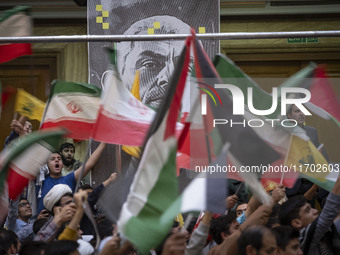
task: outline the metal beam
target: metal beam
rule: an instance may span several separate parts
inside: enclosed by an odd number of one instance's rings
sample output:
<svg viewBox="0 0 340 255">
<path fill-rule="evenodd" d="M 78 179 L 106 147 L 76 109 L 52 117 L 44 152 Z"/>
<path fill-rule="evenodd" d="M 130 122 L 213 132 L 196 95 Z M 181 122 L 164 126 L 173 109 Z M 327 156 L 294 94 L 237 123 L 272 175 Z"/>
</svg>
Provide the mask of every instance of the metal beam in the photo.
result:
<svg viewBox="0 0 340 255">
<path fill-rule="evenodd" d="M 0 43 L 45 43 L 78 42 L 103 42 L 105 41 L 110 42 L 133 41 L 150 41 L 173 40 L 184 40 L 191 34 L 160 34 L 158 35 L 81 35 L 59 36 L 38 36 L 16 37 L 0 37 Z M 201 40 L 227 40 L 250 39 L 254 39 L 297 38 L 320 37 L 340 37 L 340 30 L 334 30 L 330 31 L 300 31 L 278 32 L 256 32 L 234 33 L 215 33 L 197 34 L 196 37 Z"/>
</svg>

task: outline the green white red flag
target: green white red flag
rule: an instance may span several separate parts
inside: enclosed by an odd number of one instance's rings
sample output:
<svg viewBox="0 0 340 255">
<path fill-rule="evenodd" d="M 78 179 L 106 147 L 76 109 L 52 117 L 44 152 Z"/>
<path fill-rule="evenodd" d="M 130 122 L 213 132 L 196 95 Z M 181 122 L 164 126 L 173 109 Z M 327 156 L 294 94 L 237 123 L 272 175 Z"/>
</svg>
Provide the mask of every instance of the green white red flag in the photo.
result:
<svg viewBox="0 0 340 255">
<path fill-rule="evenodd" d="M 101 89 L 95 86 L 90 84 L 70 82 L 60 81 L 54 81 L 52 88 L 45 110 L 41 127 L 41 129 L 55 127 L 63 127 L 69 131 L 67 137 L 75 139 L 85 140 L 91 138 L 95 123 L 96 123 L 100 103 Z"/>
<path fill-rule="evenodd" d="M 0 14 L 0 37 L 13 37 L 30 36 L 32 33 L 32 21 L 29 15 L 30 8 L 26 6 L 19 6 L 12 9 L 5 11 Z M 3 63 L 24 55 L 32 55 L 31 44 L 27 43 L 7 43 L 5 44 L 0 44 L 0 63 Z"/>
</svg>

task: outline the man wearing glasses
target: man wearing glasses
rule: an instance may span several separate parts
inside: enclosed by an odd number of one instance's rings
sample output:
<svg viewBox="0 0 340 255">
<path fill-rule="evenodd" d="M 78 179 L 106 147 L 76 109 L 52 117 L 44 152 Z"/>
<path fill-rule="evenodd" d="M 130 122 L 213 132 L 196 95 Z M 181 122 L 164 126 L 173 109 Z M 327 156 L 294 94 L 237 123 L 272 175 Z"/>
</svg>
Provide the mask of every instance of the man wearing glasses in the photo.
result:
<svg viewBox="0 0 340 255">
<path fill-rule="evenodd" d="M 21 197 L 20 199 L 11 201 L 7 219 L 6 218 L 5 227 L 9 230 L 14 231 L 17 235 L 21 243 L 22 242 L 30 240 L 33 240 L 33 226 L 34 220 L 31 219 L 32 213 L 31 203 L 25 198 Z M 47 218 L 49 215 L 47 210 L 43 210 L 38 216 L 37 219 L 43 218 Z"/>
</svg>

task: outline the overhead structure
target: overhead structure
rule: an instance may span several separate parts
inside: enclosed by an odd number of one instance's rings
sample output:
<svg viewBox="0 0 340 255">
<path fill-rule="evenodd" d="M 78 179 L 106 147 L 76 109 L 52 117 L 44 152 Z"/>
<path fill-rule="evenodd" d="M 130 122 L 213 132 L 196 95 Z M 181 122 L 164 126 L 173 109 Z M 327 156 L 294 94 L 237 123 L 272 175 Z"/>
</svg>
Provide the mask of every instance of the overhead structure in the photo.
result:
<svg viewBox="0 0 340 255">
<path fill-rule="evenodd" d="M 61 36 L 37 36 L 15 37 L 0 37 L 0 43 L 41 43 L 76 42 L 101 42 L 108 41 L 112 42 L 131 41 L 150 41 L 173 40 L 185 40 L 190 34 L 159 34 L 157 35 L 83 35 Z M 215 33 L 197 34 L 196 37 L 200 40 L 229 40 L 252 39 L 268 39 L 299 38 L 322 37 L 340 37 L 340 30 L 333 30 L 329 31 L 298 31 L 276 32 L 251 32 L 229 33 Z"/>
</svg>

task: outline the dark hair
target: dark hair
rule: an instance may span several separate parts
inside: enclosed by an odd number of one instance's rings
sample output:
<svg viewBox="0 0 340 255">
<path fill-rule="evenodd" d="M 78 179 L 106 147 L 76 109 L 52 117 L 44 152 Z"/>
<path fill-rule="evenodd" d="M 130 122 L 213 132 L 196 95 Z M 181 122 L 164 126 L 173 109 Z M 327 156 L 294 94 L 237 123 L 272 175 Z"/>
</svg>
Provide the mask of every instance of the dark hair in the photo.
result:
<svg viewBox="0 0 340 255">
<path fill-rule="evenodd" d="M 61 144 L 59 148 L 59 152 L 61 153 L 63 149 L 68 148 L 73 148 L 75 151 L 75 147 L 74 144 L 66 142 L 66 143 Z"/>
<path fill-rule="evenodd" d="M 13 245 L 16 247 L 18 247 L 19 240 L 15 232 L 1 228 L 0 231 L 0 255 L 5 254 L 7 254 L 10 247 Z"/>
<path fill-rule="evenodd" d="M 113 226 L 114 222 L 105 217 L 101 218 L 97 221 L 97 223 L 98 231 L 101 239 L 103 239 L 108 236 L 111 236 L 113 231 Z"/>
<path fill-rule="evenodd" d="M 76 251 L 79 245 L 76 241 L 66 240 L 60 240 L 50 243 L 48 248 L 45 254 L 48 255 L 68 255 L 73 252 Z"/>
<path fill-rule="evenodd" d="M 23 196 L 20 196 L 19 201 L 18 199 L 19 203 L 21 200 L 25 200 L 28 201 L 27 197 Z"/>
<path fill-rule="evenodd" d="M 41 219 L 37 219 L 33 224 L 33 232 L 35 236 L 43 226 L 47 223 L 48 219 L 49 218 L 39 218 Z"/>
<path fill-rule="evenodd" d="M 41 255 L 42 253 L 40 252 L 45 251 L 46 251 L 49 246 L 47 243 L 40 241 L 32 241 L 25 243 L 21 248 L 19 255 Z"/>
<path fill-rule="evenodd" d="M 88 190 L 89 189 L 93 190 L 93 187 L 92 186 L 88 184 L 83 184 L 85 185 L 81 185 L 79 188 L 79 189 L 84 190 Z"/>
<path fill-rule="evenodd" d="M 306 198 L 302 195 L 298 195 L 290 198 L 284 203 L 280 206 L 278 213 L 278 217 L 280 221 L 281 225 L 291 225 L 292 220 L 300 218 L 299 214 L 300 208 L 306 204 L 307 202 Z"/>
<path fill-rule="evenodd" d="M 273 228 L 273 225 L 277 224 L 280 225 L 280 220 L 276 217 L 269 217 L 267 222 L 265 226 L 269 228 Z"/>
<path fill-rule="evenodd" d="M 278 247 L 284 251 L 285 251 L 286 247 L 288 244 L 290 240 L 299 238 L 299 231 L 290 226 L 280 226 L 272 229 L 273 232 L 275 236 L 277 244 Z"/>
<path fill-rule="evenodd" d="M 241 255 L 246 255 L 246 248 L 249 244 L 250 245 L 258 251 L 262 248 L 263 242 L 263 236 L 266 231 L 272 232 L 271 231 L 271 230 L 263 226 L 258 225 L 254 226 L 254 225 L 247 228 L 243 231 L 241 235 L 238 239 L 238 254 Z"/>
<path fill-rule="evenodd" d="M 229 214 L 220 216 L 211 220 L 210 225 L 209 232 L 213 239 L 217 244 L 221 244 L 223 241 L 221 234 L 222 233 L 224 233 L 230 235 L 230 228 L 231 224 L 235 221 L 237 217 L 235 212 L 229 212 L 227 213 Z"/>
</svg>

